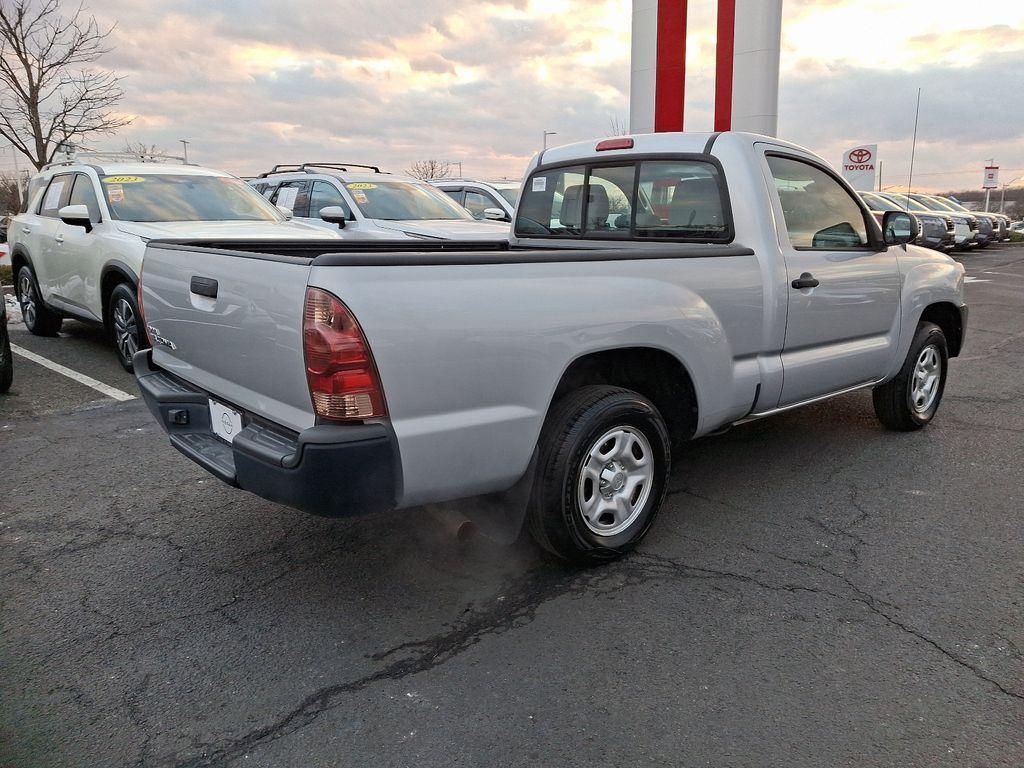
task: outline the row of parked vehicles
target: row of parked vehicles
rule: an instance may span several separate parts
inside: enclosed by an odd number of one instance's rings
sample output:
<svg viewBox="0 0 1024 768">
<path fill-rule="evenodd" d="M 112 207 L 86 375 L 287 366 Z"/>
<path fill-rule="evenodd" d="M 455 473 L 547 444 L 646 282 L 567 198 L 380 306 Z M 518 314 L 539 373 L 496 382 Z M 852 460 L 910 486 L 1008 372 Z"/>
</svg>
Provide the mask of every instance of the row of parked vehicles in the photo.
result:
<svg viewBox="0 0 1024 768">
<path fill-rule="evenodd" d="M 276 168 L 248 182 L 205 168 L 72 162 L 53 165 L 33 179 L 27 209 L 13 220 L 12 255 L 24 320 L 34 334 L 53 334 L 67 316 L 107 325 L 152 414 L 181 453 L 227 483 L 299 509 L 329 516 L 442 503 L 501 523 L 511 537 L 524 528 L 550 553 L 580 563 L 604 562 L 631 550 L 650 529 L 665 496 L 674 453 L 684 441 L 856 390 L 871 389 L 876 416 L 889 430 L 920 430 L 933 419 L 941 401 L 950 360 L 962 349 L 967 321 L 963 267 L 945 254 L 912 245 L 921 237 L 921 218 L 901 207 L 878 212 L 814 153 L 775 138 L 730 132 L 641 135 L 585 142 L 544 150 L 529 163 L 521 190 L 490 189 L 462 179 L 425 183 L 347 164 L 311 163 Z"/>
<path fill-rule="evenodd" d="M 860 192 L 861 197 L 878 219 L 888 211 L 902 210 L 912 212 L 919 223 L 920 233 L 914 243 L 940 251 L 965 251 L 975 248 L 986 248 L 994 242 L 1007 241 L 1011 238 L 1012 226 L 1011 218 L 1003 214 L 971 211 L 958 202 L 948 197 L 910 193 Z"/>
</svg>

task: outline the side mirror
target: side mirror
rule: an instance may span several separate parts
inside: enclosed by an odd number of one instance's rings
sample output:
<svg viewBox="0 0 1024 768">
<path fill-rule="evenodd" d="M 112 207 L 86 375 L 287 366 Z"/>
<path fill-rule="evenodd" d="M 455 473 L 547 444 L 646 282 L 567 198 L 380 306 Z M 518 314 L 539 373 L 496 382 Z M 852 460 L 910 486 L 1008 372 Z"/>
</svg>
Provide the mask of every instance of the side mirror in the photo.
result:
<svg viewBox="0 0 1024 768">
<path fill-rule="evenodd" d="M 348 215 L 344 208 L 340 206 L 327 206 L 319 210 L 319 217 L 326 222 L 337 224 L 340 228 L 344 228 L 348 220 Z"/>
<path fill-rule="evenodd" d="M 486 208 L 483 212 L 484 219 L 498 221 L 506 221 L 507 217 L 504 211 L 499 208 L 493 207 L 491 208 Z"/>
<path fill-rule="evenodd" d="M 911 243 L 920 235 L 920 223 L 914 215 L 905 211 L 887 211 L 882 218 L 882 228 L 885 245 L 897 245 Z"/>
<path fill-rule="evenodd" d="M 281 213 L 285 216 L 286 220 L 291 220 L 294 216 L 292 209 L 282 206 L 276 206 Z"/>
<path fill-rule="evenodd" d="M 92 228 L 92 223 L 87 206 L 80 204 L 63 206 L 58 212 L 59 217 L 65 224 L 76 226 L 82 226 L 87 232 L 91 232 Z"/>
</svg>

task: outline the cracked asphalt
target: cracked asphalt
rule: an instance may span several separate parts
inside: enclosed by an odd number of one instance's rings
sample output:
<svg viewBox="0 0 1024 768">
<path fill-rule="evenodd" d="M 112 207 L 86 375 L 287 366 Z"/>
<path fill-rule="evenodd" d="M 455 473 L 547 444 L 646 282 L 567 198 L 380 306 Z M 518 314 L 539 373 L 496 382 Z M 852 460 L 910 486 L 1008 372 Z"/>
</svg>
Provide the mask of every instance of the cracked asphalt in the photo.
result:
<svg viewBox="0 0 1024 768">
<path fill-rule="evenodd" d="M 1007 766 L 1024 765 L 1024 390 L 1024 247 L 1002 247 L 967 257 L 971 318 L 965 354 L 956 360 L 938 419 L 923 433 L 883 433 L 863 392 L 692 443 L 676 463 L 670 498 L 651 534 L 636 554 L 605 568 L 576 571 L 551 563 L 526 544 L 506 549 L 481 538 L 459 544 L 432 516 L 417 510 L 356 519 L 327 520 L 306 516 L 222 485 L 172 450 L 140 401 L 119 404 L 19 357 L 13 393 L 0 398 L 0 765 L 5 766 L 640 766 Z M 98 332 L 69 321 L 60 339 L 36 339 L 14 325 L 13 342 L 114 386 L 135 392 Z"/>
</svg>

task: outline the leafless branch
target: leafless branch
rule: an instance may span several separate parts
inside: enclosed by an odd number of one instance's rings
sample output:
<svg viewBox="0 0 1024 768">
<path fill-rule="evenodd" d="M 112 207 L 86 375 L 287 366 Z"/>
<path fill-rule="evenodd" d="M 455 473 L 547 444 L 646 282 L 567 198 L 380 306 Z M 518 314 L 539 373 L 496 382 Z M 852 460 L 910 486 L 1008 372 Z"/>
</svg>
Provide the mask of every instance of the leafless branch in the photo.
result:
<svg viewBox="0 0 1024 768">
<path fill-rule="evenodd" d="M 59 0 L 0 0 L 0 134 L 38 168 L 50 161 L 61 142 L 80 142 L 89 136 L 110 134 L 132 121 L 115 110 L 123 96 L 122 79 L 113 73 L 90 66 L 111 50 L 108 40 L 113 28 L 101 29 L 93 16 L 87 16 L 84 6 L 80 5 L 69 15 L 61 15 Z"/>
</svg>

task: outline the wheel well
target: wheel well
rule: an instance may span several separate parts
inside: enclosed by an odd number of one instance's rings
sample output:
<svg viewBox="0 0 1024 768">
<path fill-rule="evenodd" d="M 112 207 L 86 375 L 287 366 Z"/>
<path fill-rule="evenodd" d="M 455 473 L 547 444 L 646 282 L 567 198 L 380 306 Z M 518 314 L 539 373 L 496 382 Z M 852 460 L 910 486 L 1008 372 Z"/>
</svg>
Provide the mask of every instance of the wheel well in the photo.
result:
<svg viewBox="0 0 1024 768">
<path fill-rule="evenodd" d="M 960 354 L 963 338 L 963 323 L 960 311 L 954 304 L 947 302 L 942 302 L 927 306 L 921 316 L 921 322 L 932 322 L 941 328 L 946 338 L 950 357 L 955 357 Z"/>
<path fill-rule="evenodd" d="M 682 363 L 670 353 L 651 348 L 637 347 L 614 349 L 585 355 L 573 361 L 564 373 L 556 388 L 555 399 L 570 391 L 586 385 L 599 384 L 618 386 L 635 391 L 650 400 L 658 409 L 665 420 L 674 442 L 682 442 L 692 437 L 697 427 L 698 407 L 692 380 Z"/>
<path fill-rule="evenodd" d="M 103 319 L 105 324 L 109 325 L 108 308 L 110 297 L 115 287 L 119 284 L 125 283 L 130 287 L 134 288 L 134 281 L 123 272 L 116 268 L 108 268 L 103 274 L 101 280 L 101 290 L 102 312 Z"/>
<path fill-rule="evenodd" d="M 21 267 L 28 265 L 28 260 L 20 250 L 16 250 L 11 254 L 12 272 L 12 281 L 16 287 L 17 285 L 17 275 Z"/>
</svg>

